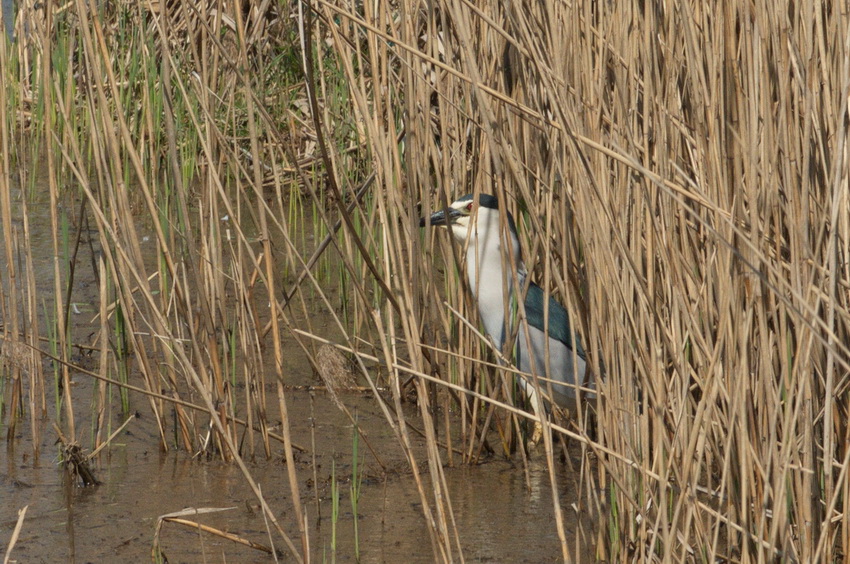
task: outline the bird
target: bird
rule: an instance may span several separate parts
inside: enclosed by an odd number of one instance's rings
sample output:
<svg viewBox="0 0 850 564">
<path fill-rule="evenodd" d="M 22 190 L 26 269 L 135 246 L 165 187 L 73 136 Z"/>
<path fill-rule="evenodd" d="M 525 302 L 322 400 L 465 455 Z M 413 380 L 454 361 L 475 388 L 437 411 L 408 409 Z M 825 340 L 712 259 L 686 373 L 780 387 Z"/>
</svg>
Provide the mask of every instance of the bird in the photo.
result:
<svg viewBox="0 0 850 564">
<path fill-rule="evenodd" d="M 481 193 L 476 210 L 474 194 L 463 195 L 447 207 L 420 219 L 420 228 L 427 225 L 447 227 L 466 252 L 465 268 L 468 284 L 477 302 L 479 317 L 487 335 L 500 350 L 504 350 L 505 341 L 512 335 L 517 334 L 513 349 L 516 366 L 523 372 L 548 378 L 551 383 L 551 399 L 560 407 L 571 409 L 575 406 L 578 386 L 583 386 L 588 363 L 586 353 L 577 334 L 572 329 L 570 316 L 564 307 L 550 295 L 548 301 L 548 332 L 544 325 L 544 302 L 546 295 L 541 287 L 531 281 L 523 302 L 526 316 L 528 339 L 524 327 L 515 328 L 514 322 L 519 316 L 512 312 L 514 285 L 513 277 L 514 265 L 519 289 L 524 288 L 528 273 L 523 261 L 515 222 L 510 212 L 500 209 L 496 196 Z M 519 382 L 536 415 L 543 416 L 545 407 L 541 399 L 537 398 L 533 382 L 520 377 Z M 501 235 L 501 212 L 506 214 L 507 234 Z M 540 388 L 547 391 L 546 381 L 540 379 Z M 507 254 L 502 251 L 503 242 L 508 244 Z M 534 436 L 540 433 L 539 422 Z M 548 339 L 548 362 L 546 357 Z"/>
</svg>

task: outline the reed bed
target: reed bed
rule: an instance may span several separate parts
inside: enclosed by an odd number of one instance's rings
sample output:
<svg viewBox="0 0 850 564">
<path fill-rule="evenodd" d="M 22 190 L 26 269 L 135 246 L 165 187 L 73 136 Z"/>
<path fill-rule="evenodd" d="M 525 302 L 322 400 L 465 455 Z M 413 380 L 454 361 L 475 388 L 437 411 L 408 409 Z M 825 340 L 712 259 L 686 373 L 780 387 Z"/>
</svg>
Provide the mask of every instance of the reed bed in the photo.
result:
<svg viewBox="0 0 850 564">
<path fill-rule="evenodd" d="M 466 193 L 494 193 L 516 217 L 531 276 L 570 310 L 597 378 L 597 396 L 568 417 L 544 422 L 544 444 L 535 452 L 549 467 L 563 561 L 580 559 L 582 544 L 606 561 L 841 561 L 849 550 L 848 403 L 850 295 L 850 158 L 847 105 L 850 92 L 850 16 L 841 3 L 720 2 L 716 3 L 439 1 L 380 3 L 316 0 L 296 4 L 166 1 L 93 3 L 78 0 L 66 4 L 21 2 L 13 41 L 0 41 L 0 220 L 3 226 L 3 421 L 9 438 L 26 413 L 33 445 L 39 445 L 52 400 L 69 442 L 81 436 L 76 423 L 87 398 L 74 397 L 69 372 L 72 345 L 96 350 L 99 381 L 144 395 L 160 429 L 160 447 L 218 456 L 240 465 L 271 525 L 297 562 L 311 559 L 288 415 L 290 370 L 284 337 L 305 353 L 320 373 L 319 347 L 330 342 L 348 353 L 404 449 L 417 484 L 435 560 L 464 559 L 442 470 L 446 465 L 478 462 L 489 453 L 527 461 L 524 439 L 534 416 L 521 406 L 510 372 L 494 367 L 495 354 L 477 332 L 476 313 L 460 272 L 459 250 L 445 233 L 422 233 L 418 217 Z M 297 530 L 283 530 L 242 460 L 244 456 L 270 456 L 282 443 Z M 91 342 L 75 342 L 74 281 L 85 271 L 100 282 Z M 31 234 L 33 216 L 50 235 L 52 287 L 39 285 Z M 575 470 L 580 506 L 561 508 L 555 467 L 564 454 Z M 97 389 L 92 450 L 103 441 L 114 418 L 105 386 Z M 595 515 L 593 530 L 565 531 L 564 511 Z M 311 326 L 317 307 L 335 320 L 331 330 Z M 417 429 L 427 438 L 424 462 L 410 443 Z M 55 375 L 45 374 L 38 349 L 54 356 Z M 404 418 L 401 404 L 415 396 L 418 417 Z M 281 428 L 273 431 L 269 412 L 280 414 Z"/>
</svg>

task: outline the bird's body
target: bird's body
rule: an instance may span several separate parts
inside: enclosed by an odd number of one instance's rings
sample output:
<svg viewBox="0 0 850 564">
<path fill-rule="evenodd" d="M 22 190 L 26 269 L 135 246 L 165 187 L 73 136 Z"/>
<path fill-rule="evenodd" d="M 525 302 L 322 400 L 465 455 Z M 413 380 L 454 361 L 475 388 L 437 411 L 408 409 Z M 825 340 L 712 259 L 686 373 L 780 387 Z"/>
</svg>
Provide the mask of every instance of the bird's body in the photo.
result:
<svg viewBox="0 0 850 564">
<path fill-rule="evenodd" d="M 521 318 L 518 308 L 512 305 L 515 291 L 514 277 L 516 272 L 516 288 L 524 289 L 527 273 L 523 263 L 515 225 L 510 213 L 506 212 L 507 229 L 503 234 L 498 203 L 495 197 L 481 194 L 476 211 L 472 195 L 465 196 L 452 203 L 447 209 L 435 212 L 430 218 L 431 225 L 444 225 L 450 228 L 455 238 L 465 247 L 467 279 L 478 304 L 478 309 L 485 331 L 498 347 L 504 349 L 505 340 L 514 333 L 514 320 Z M 571 407 L 577 395 L 576 387 L 583 384 L 586 368 L 585 353 L 576 336 L 575 342 L 567 311 L 550 296 L 546 308 L 544 291 L 532 282 L 523 302 L 527 322 L 519 326 L 513 349 L 517 366 L 520 370 L 550 379 L 552 399 L 561 406 Z M 536 411 L 540 411 L 531 382 L 521 379 L 521 383 Z M 503 242 L 509 243 L 508 253 L 502 253 Z M 548 390 L 545 381 L 540 381 L 541 389 Z M 543 324 L 548 312 L 548 325 Z"/>
<path fill-rule="evenodd" d="M 577 396 L 576 386 L 583 386 L 586 370 L 585 352 L 578 341 L 574 354 L 568 312 L 553 298 L 549 296 L 548 352 L 546 343 L 547 335 L 542 329 L 544 317 L 543 302 L 545 295 L 542 289 L 532 282 L 525 300 L 526 315 L 529 321 L 527 325 L 529 336 L 527 340 L 521 328 L 516 342 L 518 366 L 521 371 L 545 376 L 552 380 L 552 388 L 553 400 L 562 407 L 571 407 Z M 528 340 L 531 344 L 532 354 L 529 354 Z"/>
</svg>

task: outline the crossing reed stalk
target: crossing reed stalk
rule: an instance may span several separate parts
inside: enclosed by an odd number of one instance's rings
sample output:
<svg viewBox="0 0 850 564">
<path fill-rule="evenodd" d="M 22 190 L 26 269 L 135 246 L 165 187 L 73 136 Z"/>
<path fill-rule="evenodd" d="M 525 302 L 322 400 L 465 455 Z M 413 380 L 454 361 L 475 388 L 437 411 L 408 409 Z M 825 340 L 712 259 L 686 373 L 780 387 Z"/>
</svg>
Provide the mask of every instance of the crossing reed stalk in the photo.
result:
<svg viewBox="0 0 850 564">
<path fill-rule="evenodd" d="M 77 421 L 85 417 L 70 377 L 71 345 L 96 348 L 101 382 L 113 375 L 142 394 L 156 422 L 161 447 L 228 459 L 241 467 L 268 518 L 297 560 L 308 560 L 310 546 L 288 411 L 292 365 L 285 341 L 316 367 L 316 342 L 332 341 L 348 350 L 412 468 L 435 559 L 454 562 L 465 557 L 443 468 L 492 456 L 516 457 L 526 474 L 539 457 L 546 461 L 563 561 L 581 558 L 580 536 L 606 561 L 839 560 L 848 552 L 848 390 L 850 386 L 850 167 L 847 108 L 850 85 L 850 17 L 841 2 L 562 2 L 508 3 L 495 0 L 360 3 L 349 0 L 251 4 L 177 1 L 103 4 L 78 1 L 38 9 L 21 2 L 12 39 L 0 39 L 0 220 L 2 224 L 3 422 L 10 437 L 27 409 L 36 450 L 48 410 L 41 358 L 20 362 L 46 332 L 54 338 L 62 391 L 54 407 L 65 436 L 79 440 Z M 564 418 L 544 422 L 545 443 L 529 454 L 525 441 L 535 417 L 526 410 L 514 376 L 478 329 L 478 313 L 462 272 L 464 251 L 444 233 L 419 229 L 419 217 L 467 193 L 494 193 L 515 218 L 529 275 L 568 310 L 595 377 L 596 394 Z M 242 459 L 273 454 L 272 439 L 283 441 L 297 543 L 275 518 Z M 594 531 L 567 531 L 558 465 L 572 464 L 578 511 L 593 515 Z M 86 269 L 99 279 L 95 321 L 68 313 L 78 289 L 69 273 Z M 92 254 L 68 254 L 62 237 L 91 224 Z M 101 387 L 94 440 L 100 441 L 112 415 Z M 48 231 L 49 251 L 37 251 L 36 228 Z M 410 437 L 421 428 L 427 448 L 415 449 Z M 402 403 L 412 397 L 420 409 L 406 412 Z M 52 278 L 45 296 L 38 272 Z M 71 343 L 85 333 L 97 342 Z"/>
</svg>

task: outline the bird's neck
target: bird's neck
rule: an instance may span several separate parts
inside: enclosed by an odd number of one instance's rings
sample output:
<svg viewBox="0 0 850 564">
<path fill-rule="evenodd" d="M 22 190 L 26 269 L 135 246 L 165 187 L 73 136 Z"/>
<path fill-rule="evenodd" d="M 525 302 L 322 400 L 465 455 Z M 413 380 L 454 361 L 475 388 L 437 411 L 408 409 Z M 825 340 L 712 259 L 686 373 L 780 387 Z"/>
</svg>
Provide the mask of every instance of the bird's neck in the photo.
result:
<svg viewBox="0 0 850 564">
<path fill-rule="evenodd" d="M 481 229 L 481 223 L 476 234 L 472 232 L 466 254 L 468 279 L 471 290 L 479 305 L 479 313 L 488 333 L 495 337 L 502 334 L 505 323 L 506 309 L 505 304 L 509 304 L 513 286 L 513 270 L 511 262 L 515 265 L 517 274 L 522 277 L 525 271 L 520 254 L 519 244 L 514 234 L 506 234 L 500 237 L 500 226 L 494 222 L 490 222 Z M 509 253 L 503 253 L 503 244 L 509 244 Z"/>
</svg>

